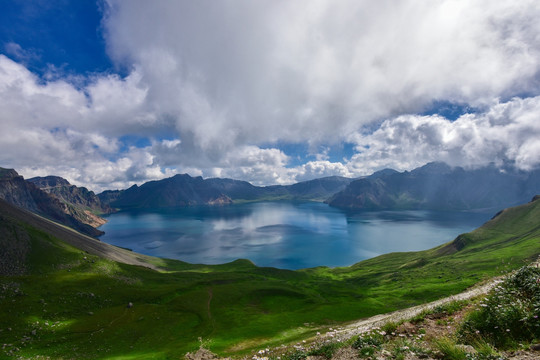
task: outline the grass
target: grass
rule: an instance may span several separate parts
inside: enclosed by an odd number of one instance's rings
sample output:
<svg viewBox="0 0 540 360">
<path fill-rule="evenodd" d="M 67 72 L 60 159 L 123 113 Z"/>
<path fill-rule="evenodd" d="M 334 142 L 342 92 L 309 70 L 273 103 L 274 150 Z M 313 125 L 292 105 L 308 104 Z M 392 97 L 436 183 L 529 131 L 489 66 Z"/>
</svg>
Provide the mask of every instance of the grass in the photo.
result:
<svg viewBox="0 0 540 360">
<path fill-rule="evenodd" d="M 431 309 L 424 310 L 417 315 L 410 319 L 409 321 L 413 323 L 419 323 L 423 321 L 428 316 L 433 316 L 437 318 L 440 317 L 453 315 L 455 313 L 459 311 L 470 302 L 463 300 L 455 300 L 457 301 L 452 301 L 442 305 L 439 305 Z"/>
<path fill-rule="evenodd" d="M 262 348 L 300 340 L 337 324 L 426 302 L 457 293 L 478 282 L 516 268 L 538 256 L 540 205 L 539 201 L 505 211 L 482 228 L 462 237 L 459 241 L 421 252 L 387 254 L 346 268 L 321 267 L 296 271 L 257 267 L 245 259 L 222 265 L 193 265 L 174 260 L 151 259 L 152 264 L 162 268 L 161 273 L 142 267 L 118 263 L 87 254 L 36 228 L 15 222 L 7 225 L 25 230 L 31 240 L 31 251 L 27 259 L 29 272 L 24 276 L 0 276 L 0 337 L 7 346 L 0 350 L 0 358 L 9 356 L 93 359 L 124 359 L 137 358 L 160 359 L 177 358 L 200 347 L 200 338 L 212 351 L 222 355 L 240 356 Z M 336 349 L 320 349 L 321 355 L 326 356 Z"/>
<path fill-rule="evenodd" d="M 467 360 L 467 351 L 463 348 L 458 346 L 454 340 L 446 337 L 440 337 L 442 338 L 435 339 L 434 342 L 437 349 L 444 355 L 444 359 L 453 360 Z"/>
<path fill-rule="evenodd" d="M 316 337 L 307 343 L 298 344 L 288 348 L 265 349 L 259 352 L 253 359 L 304 359 L 308 356 L 317 356 L 332 359 L 339 350 L 338 358 L 353 358 L 380 359 L 434 358 L 456 360 L 504 360 L 510 355 L 518 355 L 524 358 L 533 358 L 536 354 L 530 345 L 538 343 L 540 325 L 537 318 L 540 307 L 540 268 L 535 264 L 523 267 L 509 274 L 500 285 L 491 290 L 488 295 L 482 295 L 470 301 L 454 301 L 428 310 L 417 316 L 402 321 L 398 324 L 390 322 L 350 338 Z M 458 320 L 453 319 L 454 314 Z"/>
</svg>

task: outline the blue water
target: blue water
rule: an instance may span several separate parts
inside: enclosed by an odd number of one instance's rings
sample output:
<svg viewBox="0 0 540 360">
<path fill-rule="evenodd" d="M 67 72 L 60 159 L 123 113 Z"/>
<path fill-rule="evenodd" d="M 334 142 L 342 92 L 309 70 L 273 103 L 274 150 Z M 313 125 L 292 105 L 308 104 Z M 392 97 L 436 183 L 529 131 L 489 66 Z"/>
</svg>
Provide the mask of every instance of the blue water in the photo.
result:
<svg viewBox="0 0 540 360">
<path fill-rule="evenodd" d="M 137 252 L 160 257 L 177 259 L 192 263 L 217 264 L 228 262 L 241 258 L 249 259 L 259 266 L 269 266 L 288 269 L 295 269 L 319 266 L 346 266 L 385 253 L 400 251 L 411 251 L 428 249 L 451 240 L 461 233 L 471 231 L 489 219 L 492 214 L 461 212 L 410 211 L 345 212 L 322 203 L 306 202 L 259 202 L 218 207 L 195 207 L 171 209 L 124 211 L 107 216 L 108 222 L 99 229 L 106 232 L 100 239 L 105 242 L 130 249 Z"/>
</svg>

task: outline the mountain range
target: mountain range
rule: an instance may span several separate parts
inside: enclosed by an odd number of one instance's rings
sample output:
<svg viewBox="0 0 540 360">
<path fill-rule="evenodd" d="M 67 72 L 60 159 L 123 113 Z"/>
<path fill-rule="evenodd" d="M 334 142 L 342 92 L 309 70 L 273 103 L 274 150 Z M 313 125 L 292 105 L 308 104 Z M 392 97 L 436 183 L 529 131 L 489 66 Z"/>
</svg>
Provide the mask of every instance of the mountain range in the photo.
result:
<svg viewBox="0 0 540 360">
<path fill-rule="evenodd" d="M 375 173 L 370 176 L 352 181 L 346 188 L 330 197 L 326 202 L 331 206 L 343 208 L 367 210 L 404 210 L 409 209 L 454 210 L 498 209 L 526 202 L 536 194 L 540 193 L 540 170 L 526 172 L 509 169 L 502 170 L 492 165 L 475 169 L 466 169 L 459 167 L 451 167 L 445 163 L 433 162 L 411 171 L 399 172 L 388 169 Z"/>
<path fill-rule="evenodd" d="M 272 200 L 298 200 L 323 201 L 333 194 L 345 188 L 353 180 L 348 178 L 333 176 L 307 181 L 285 186 L 280 185 L 260 187 L 252 185 L 248 182 L 230 179 L 193 177 L 186 174 L 182 174 L 161 180 L 148 182 L 140 186 L 135 185 L 125 190 L 105 191 L 97 195 L 102 203 L 118 208 L 146 208 L 169 207 L 200 205 L 224 205 L 236 202 Z"/>
<path fill-rule="evenodd" d="M 413 170 L 401 172 L 390 169 L 385 169 L 368 176 L 356 179 L 335 176 L 322 178 L 301 182 L 291 185 L 255 186 L 245 181 L 217 178 L 205 179 L 184 174 L 161 180 L 148 182 L 140 186 L 135 185 L 125 190 L 106 191 L 97 195 L 103 204 L 119 209 L 134 208 L 149 208 L 200 205 L 222 205 L 250 201 L 295 200 L 312 201 L 324 201 L 334 207 L 359 210 L 403 210 L 418 209 L 441 210 L 495 210 L 525 202 L 540 192 L 540 170 L 526 172 L 510 169 L 502 170 L 493 165 L 474 169 L 465 169 L 461 167 L 452 167 L 444 163 L 433 162 Z"/>
<path fill-rule="evenodd" d="M 107 221 L 99 216 L 123 209 L 168 208 L 199 205 L 212 206 L 254 201 L 296 200 L 301 201 L 324 201 L 334 207 L 357 210 L 401 210 L 418 209 L 441 210 L 495 210 L 525 202 L 540 192 L 540 170 L 526 172 L 509 169 L 502 170 L 493 165 L 475 169 L 467 169 L 434 162 L 410 171 L 399 172 L 391 169 L 381 170 L 369 176 L 356 179 L 335 176 L 316 179 L 289 185 L 255 186 L 245 181 L 231 179 L 192 177 L 186 174 L 181 174 L 168 178 L 133 186 L 124 190 L 107 190 L 97 195 L 85 188 L 72 185 L 66 180 L 58 176 L 37 177 L 26 180 L 14 170 L 0 168 L 0 197 L 11 203 L 76 229 L 88 235 L 97 236 L 103 233 L 95 228 Z"/>
</svg>

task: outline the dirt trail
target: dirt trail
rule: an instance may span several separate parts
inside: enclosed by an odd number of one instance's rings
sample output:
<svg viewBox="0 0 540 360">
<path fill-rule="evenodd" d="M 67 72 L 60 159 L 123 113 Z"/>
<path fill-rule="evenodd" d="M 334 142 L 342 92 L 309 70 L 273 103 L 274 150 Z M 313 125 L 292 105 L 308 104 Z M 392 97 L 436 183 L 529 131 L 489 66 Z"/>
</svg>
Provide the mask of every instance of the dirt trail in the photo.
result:
<svg viewBox="0 0 540 360">
<path fill-rule="evenodd" d="M 339 339 L 347 339 L 359 334 L 368 332 L 374 328 L 379 327 L 389 322 L 398 322 L 412 318 L 424 311 L 449 303 L 453 301 L 466 300 L 482 295 L 486 294 L 493 288 L 503 281 L 505 277 L 497 277 L 484 284 L 475 286 L 467 291 L 428 303 L 400 310 L 385 314 L 378 315 L 351 323 L 334 330 L 326 334 L 327 336 Z M 540 266 L 540 259 L 530 265 L 536 266 Z"/>
<path fill-rule="evenodd" d="M 334 331 L 332 335 L 336 338 L 341 338 L 345 339 L 363 333 L 368 332 L 374 328 L 379 327 L 389 322 L 397 322 L 411 318 L 426 310 L 455 301 L 462 300 L 467 300 L 486 293 L 503 280 L 499 278 L 491 281 L 483 285 L 472 288 L 462 293 L 428 303 L 384 314 L 378 315 L 349 324 Z"/>
</svg>

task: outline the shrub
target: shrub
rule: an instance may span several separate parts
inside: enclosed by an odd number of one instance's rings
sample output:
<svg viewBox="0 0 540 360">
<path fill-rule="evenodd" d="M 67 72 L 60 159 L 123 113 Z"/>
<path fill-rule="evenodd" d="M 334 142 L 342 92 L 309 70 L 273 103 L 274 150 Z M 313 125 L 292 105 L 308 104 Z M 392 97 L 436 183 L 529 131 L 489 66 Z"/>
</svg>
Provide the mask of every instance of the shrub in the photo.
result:
<svg viewBox="0 0 540 360">
<path fill-rule="evenodd" d="M 471 343 L 480 338 L 484 339 L 497 347 L 512 347 L 520 341 L 531 341 L 540 337 L 540 322 L 538 318 L 540 314 L 540 269 L 532 266 L 525 266 L 520 269 L 510 276 L 501 284 L 494 289 L 480 304 L 477 310 L 471 313 L 464 322 L 459 332 L 459 336 L 464 340 Z"/>
</svg>

